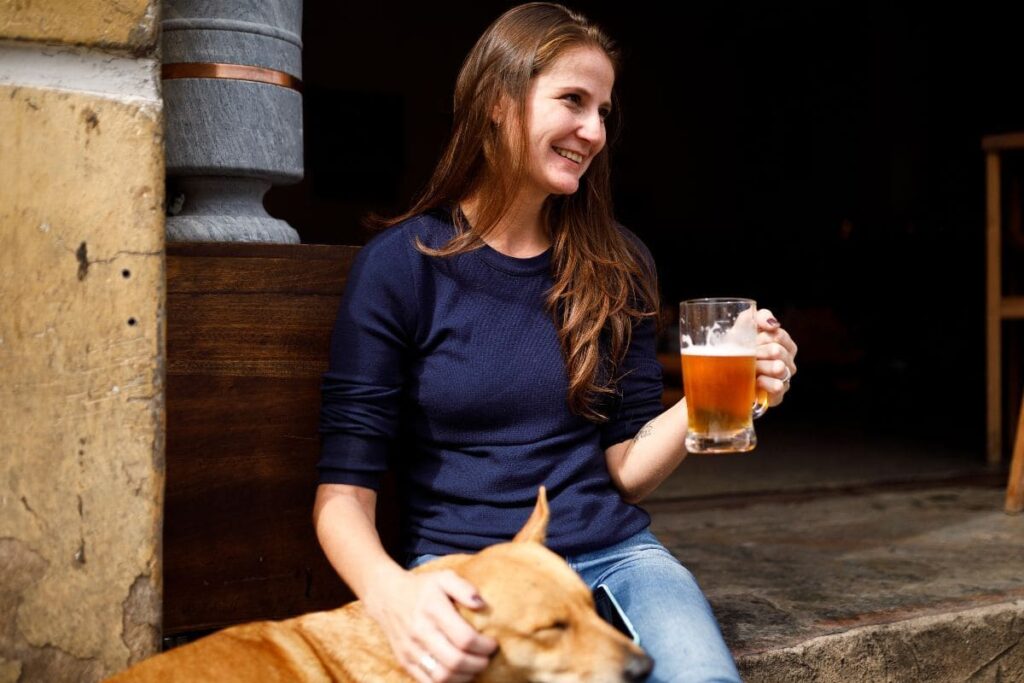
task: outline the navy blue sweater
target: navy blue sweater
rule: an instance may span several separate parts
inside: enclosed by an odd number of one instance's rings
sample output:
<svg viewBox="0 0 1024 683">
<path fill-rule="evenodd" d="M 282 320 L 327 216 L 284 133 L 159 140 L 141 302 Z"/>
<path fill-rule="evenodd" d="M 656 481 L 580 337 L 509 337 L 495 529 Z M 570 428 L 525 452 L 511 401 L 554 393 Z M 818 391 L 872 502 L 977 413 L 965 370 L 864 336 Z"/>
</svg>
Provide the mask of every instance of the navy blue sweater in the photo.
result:
<svg viewBox="0 0 1024 683">
<path fill-rule="evenodd" d="M 649 516 L 640 508 L 623 502 L 608 473 L 603 449 L 635 436 L 639 428 L 661 412 L 662 372 L 656 359 L 654 325 L 650 319 L 636 325 L 628 354 L 620 371 L 619 396 L 603 404 L 613 418 L 600 426 L 570 412 L 567 401 L 568 380 L 553 319 L 545 309 L 545 294 L 552 285 L 551 250 L 525 260 L 507 256 L 487 246 L 449 259 L 426 256 L 414 248 L 414 237 L 433 247 L 443 246 L 455 231 L 445 212 L 431 212 L 385 230 L 360 250 L 349 274 L 331 343 L 329 370 L 322 381 L 320 482 L 352 484 L 377 489 L 384 470 L 395 467 L 401 492 L 406 550 L 409 554 L 471 552 L 512 537 L 532 511 L 540 484 L 547 486 L 551 514 L 547 546 L 561 554 L 574 554 L 616 543 L 648 526 Z M 649 254 L 632 232 L 627 234 L 649 258 Z"/>
</svg>

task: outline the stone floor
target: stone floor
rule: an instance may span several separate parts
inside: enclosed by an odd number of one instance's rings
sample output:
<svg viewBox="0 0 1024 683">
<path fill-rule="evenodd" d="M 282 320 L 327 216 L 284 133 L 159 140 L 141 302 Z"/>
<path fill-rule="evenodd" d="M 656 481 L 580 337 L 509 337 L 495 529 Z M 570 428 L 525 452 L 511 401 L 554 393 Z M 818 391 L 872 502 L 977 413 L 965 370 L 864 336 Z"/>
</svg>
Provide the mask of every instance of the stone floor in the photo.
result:
<svg viewBox="0 0 1024 683">
<path fill-rule="evenodd" d="M 983 444 L 964 444 L 945 439 L 939 433 L 929 436 L 873 432 L 854 421 L 841 424 L 771 415 L 756 423 L 759 444 L 753 452 L 733 455 L 689 456 L 676 471 L 654 494 L 654 500 L 704 497 L 725 494 L 837 490 L 853 486 L 872 486 L 895 482 L 944 480 L 990 474 L 982 454 Z"/>
<path fill-rule="evenodd" d="M 766 486 L 782 492 L 720 493 L 694 497 L 663 496 L 648 503 L 655 532 L 695 574 L 714 608 L 746 681 L 1024 681 L 1024 517 L 1003 514 L 1002 476 L 977 474 L 954 481 L 929 481 L 928 472 L 917 471 L 916 481 L 858 486 L 835 479 L 830 487 L 786 492 L 786 486 Z M 749 453 L 728 463 L 735 469 Z M 685 466 L 675 476 L 685 476 Z"/>
</svg>

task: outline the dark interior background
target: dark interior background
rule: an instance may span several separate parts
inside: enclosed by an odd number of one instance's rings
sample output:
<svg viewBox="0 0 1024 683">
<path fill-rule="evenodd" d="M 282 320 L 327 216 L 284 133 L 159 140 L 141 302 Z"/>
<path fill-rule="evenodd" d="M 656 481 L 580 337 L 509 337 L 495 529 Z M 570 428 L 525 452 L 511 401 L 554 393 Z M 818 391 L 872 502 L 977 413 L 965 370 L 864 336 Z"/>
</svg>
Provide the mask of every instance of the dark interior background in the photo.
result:
<svg viewBox="0 0 1024 683">
<path fill-rule="evenodd" d="M 607 30 L 624 49 L 624 66 L 616 85 L 625 122 L 613 153 L 616 209 L 620 220 L 645 240 L 658 262 L 663 299 L 669 311 L 683 298 L 720 295 L 749 296 L 773 311 L 800 344 L 800 374 L 777 420 L 837 421 L 858 425 L 867 432 L 953 441 L 984 459 L 984 163 L 981 136 L 1024 129 L 1019 16 L 973 8 L 943 11 L 784 8 L 776 5 L 744 9 L 636 1 L 572 3 Z M 453 84 L 462 59 L 488 23 L 514 2 L 346 3 L 308 0 L 304 20 L 304 80 L 306 179 L 296 186 L 273 188 L 266 201 L 269 212 L 292 223 L 305 243 L 362 244 L 367 236 L 358 226 L 365 212 L 399 213 L 426 181 L 449 132 Z M 1007 244 L 1006 290 L 1022 293 L 1017 274 L 1024 271 L 1024 244 Z M 1021 326 L 1009 325 L 1004 349 L 1021 348 Z M 669 324 L 664 348 L 678 343 Z"/>
</svg>

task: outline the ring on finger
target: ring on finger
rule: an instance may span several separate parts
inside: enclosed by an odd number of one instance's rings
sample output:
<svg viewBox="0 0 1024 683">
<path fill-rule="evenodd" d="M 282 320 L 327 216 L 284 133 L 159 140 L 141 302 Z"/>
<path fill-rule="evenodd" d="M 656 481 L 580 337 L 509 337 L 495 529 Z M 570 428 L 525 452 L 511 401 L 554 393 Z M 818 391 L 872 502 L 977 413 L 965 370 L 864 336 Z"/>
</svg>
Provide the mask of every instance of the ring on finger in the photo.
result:
<svg viewBox="0 0 1024 683">
<path fill-rule="evenodd" d="M 438 667 L 438 662 L 433 656 L 428 653 L 424 653 L 419 660 L 419 666 L 429 674 L 433 674 Z"/>
<path fill-rule="evenodd" d="M 785 377 L 781 380 L 784 385 L 789 385 L 792 377 L 792 374 L 790 369 L 787 364 L 785 367 L 785 373 L 786 371 Z"/>
</svg>

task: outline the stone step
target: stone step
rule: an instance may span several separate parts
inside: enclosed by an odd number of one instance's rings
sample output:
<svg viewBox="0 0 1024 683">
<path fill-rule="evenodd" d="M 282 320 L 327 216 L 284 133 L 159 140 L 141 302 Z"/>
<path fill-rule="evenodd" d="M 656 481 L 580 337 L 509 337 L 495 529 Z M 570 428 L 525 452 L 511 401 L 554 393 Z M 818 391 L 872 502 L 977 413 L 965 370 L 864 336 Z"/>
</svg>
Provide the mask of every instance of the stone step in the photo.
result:
<svg viewBox="0 0 1024 683">
<path fill-rule="evenodd" d="M 817 683 L 848 683 L 852 681 L 869 681 L 876 683 L 936 682 L 940 681 L 1015 682 L 1024 681 L 1024 599 L 980 607 L 914 618 L 882 625 L 860 627 L 836 634 L 814 638 L 792 647 L 774 649 L 739 657 L 737 661 L 742 677 L 749 683 L 775 683 L 781 681 L 813 681 Z"/>
<path fill-rule="evenodd" d="M 652 529 L 697 578 L 712 605 L 746 681 L 1024 681 L 1024 516 L 1008 516 L 1002 512 L 1003 488 L 964 484 L 903 489 L 734 497 L 706 500 L 656 501 L 647 506 L 653 517 Z"/>
</svg>

